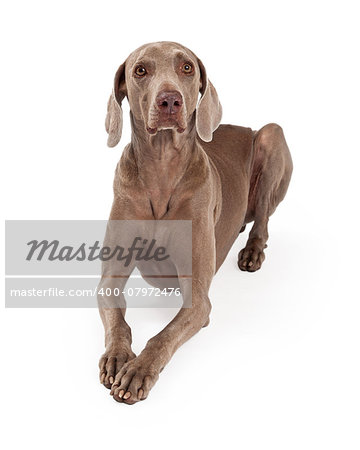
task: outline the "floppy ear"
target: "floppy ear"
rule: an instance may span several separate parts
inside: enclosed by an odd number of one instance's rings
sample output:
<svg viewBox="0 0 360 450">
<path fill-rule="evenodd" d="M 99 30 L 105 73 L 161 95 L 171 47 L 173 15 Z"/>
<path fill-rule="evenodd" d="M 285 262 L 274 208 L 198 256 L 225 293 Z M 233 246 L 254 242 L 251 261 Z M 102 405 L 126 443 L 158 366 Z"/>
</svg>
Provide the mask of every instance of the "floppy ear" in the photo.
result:
<svg viewBox="0 0 360 450">
<path fill-rule="evenodd" d="M 209 143 L 212 139 L 212 134 L 219 126 L 222 115 L 222 109 L 216 90 L 210 81 L 208 80 L 205 68 L 202 62 L 198 58 L 198 62 L 201 74 L 201 87 L 200 89 L 201 97 L 198 104 L 196 114 L 196 127 L 198 135 L 204 141 Z"/>
<path fill-rule="evenodd" d="M 114 86 L 113 91 L 109 99 L 107 107 L 107 113 L 105 123 L 105 127 L 108 134 L 109 134 L 107 144 L 109 147 L 113 147 L 117 145 L 121 138 L 123 122 L 123 115 L 121 105 L 122 101 L 126 94 L 125 75 L 125 63 L 123 63 L 118 69 L 115 76 L 114 82 Z"/>
</svg>

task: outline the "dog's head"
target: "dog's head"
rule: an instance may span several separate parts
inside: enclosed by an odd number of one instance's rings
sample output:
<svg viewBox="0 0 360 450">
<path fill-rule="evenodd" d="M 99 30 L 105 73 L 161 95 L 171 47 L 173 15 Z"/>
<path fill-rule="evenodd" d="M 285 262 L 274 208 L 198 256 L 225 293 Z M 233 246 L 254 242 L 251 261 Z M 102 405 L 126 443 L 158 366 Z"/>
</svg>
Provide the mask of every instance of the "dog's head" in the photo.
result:
<svg viewBox="0 0 360 450">
<path fill-rule="evenodd" d="M 196 55 L 184 46 L 171 42 L 159 42 L 145 45 L 134 51 L 118 69 L 115 76 L 113 91 L 108 103 L 108 110 L 106 118 L 106 129 L 109 135 L 108 140 L 108 147 L 114 147 L 120 141 L 122 129 L 122 114 L 121 103 L 125 96 L 128 98 L 132 115 L 137 122 L 141 123 L 147 133 L 154 134 L 163 129 L 171 128 L 180 134 L 186 130 L 195 115 L 196 130 L 202 140 L 208 142 L 212 140 L 212 134 L 220 124 L 222 109 L 215 88 L 208 79 L 204 65 Z M 199 92 L 201 96 L 198 102 Z"/>
</svg>

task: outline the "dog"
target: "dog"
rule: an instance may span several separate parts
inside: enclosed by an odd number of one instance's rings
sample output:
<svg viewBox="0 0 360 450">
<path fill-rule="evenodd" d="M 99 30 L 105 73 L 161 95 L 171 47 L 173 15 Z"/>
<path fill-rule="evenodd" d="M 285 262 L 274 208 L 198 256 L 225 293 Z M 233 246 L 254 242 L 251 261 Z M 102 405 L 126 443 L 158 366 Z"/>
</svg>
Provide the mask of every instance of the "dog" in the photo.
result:
<svg viewBox="0 0 360 450">
<path fill-rule="evenodd" d="M 185 285 L 183 295 L 192 295 L 192 307 L 181 308 L 173 320 L 158 334 L 149 340 L 142 352 L 136 357 L 131 348 L 131 330 L 125 319 L 125 308 L 99 308 L 105 331 L 105 351 L 100 360 L 100 380 L 116 401 L 131 404 L 145 399 L 165 366 L 179 347 L 202 328 L 208 325 L 211 306 L 208 293 L 211 282 L 240 232 L 244 231 L 246 224 L 253 222 L 245 248 L 238 254 L 238 266 L 242 271 L 255 272 L 261 267 L 268 238 L 268 220 L 285 196 L 292 173 L 292 159 L 281 127 L 273 123 L 267 124 L 258 131 L 234 125 L 220 125 L 222 109 L 216 90 L 209 79 L 204 65 L 198 57 L 186 47 L 174 42 L 158 42 L 145 45 L 135 50 L 117 70 L 112 93 L 109 99 L 105 124 L 108 135 L 108 146 L 113 147 L 120 141 L 123 121 L 122 102 L 126 96 L 129 102 L 132 133 L 131 142 L 125 147 L 115 173 L 114 186 L 114 200 L 110 216 L 110 220 L 192 220 L 192 286 L 190 294 Z M 123 287 L 127 278 L 117 279 L 118 286 Z"/>
</svg>

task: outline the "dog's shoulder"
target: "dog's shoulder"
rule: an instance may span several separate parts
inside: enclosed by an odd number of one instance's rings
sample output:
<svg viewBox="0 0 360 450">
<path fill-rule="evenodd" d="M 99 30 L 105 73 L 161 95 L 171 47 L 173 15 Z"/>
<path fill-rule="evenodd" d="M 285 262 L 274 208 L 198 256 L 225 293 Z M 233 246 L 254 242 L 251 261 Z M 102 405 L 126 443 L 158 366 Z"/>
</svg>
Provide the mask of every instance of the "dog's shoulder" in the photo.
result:
<svg viewBox="0 0 360 450">
<path fill-rule="evenodd" d="M 228 124 L 221 124 L 213 134 L 213 142 L 217 142 L 221 141 L 221 142 L 230 144 L 234 142 L 237 143 L 240 141 L 248 141 L 249 139 L 253 139 L 254 132 L 251 128 L 234 125 Z"/>
<path fill-rule="evenodd" d="M 254 132 L 251 128 L 227 124 L 221 124 L 213 134 L 213 138 L 211 142 L 202 144 L 206 152 L 210 155 L 221 154 L 224 159 L 227 155 L 230 159 L 235 155 L 242 154 L 245 158 L 249 156 L 252 150 L 254 137 Z"/>
</svg>

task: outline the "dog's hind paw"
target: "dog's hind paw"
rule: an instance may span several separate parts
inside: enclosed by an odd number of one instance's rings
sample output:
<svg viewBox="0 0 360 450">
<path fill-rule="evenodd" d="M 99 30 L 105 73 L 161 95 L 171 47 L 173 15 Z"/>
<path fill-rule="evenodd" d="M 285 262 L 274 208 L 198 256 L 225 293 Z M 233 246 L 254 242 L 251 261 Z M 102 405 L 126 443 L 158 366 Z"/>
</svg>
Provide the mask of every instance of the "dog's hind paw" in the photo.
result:
<svg viewBox="0 0 360 450">
<path fill-rule="evenodd" d="M 239 252 L 238 259 L 238 265 L 239 269 L 243 271 L 254 272 L 260 269 L 263 262 L 265 258 L 265 255 L 263 249 L 267 247 L 265 243 L 264 247 L 259 245 L 255 240 L 247 243 L 246 247 Z"/>
</svg>

